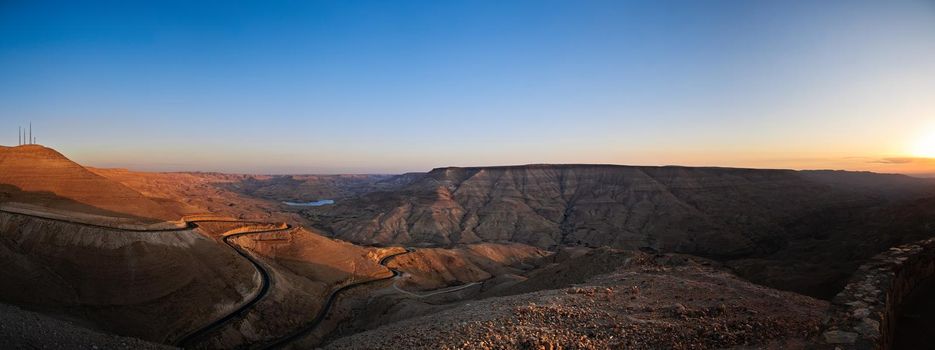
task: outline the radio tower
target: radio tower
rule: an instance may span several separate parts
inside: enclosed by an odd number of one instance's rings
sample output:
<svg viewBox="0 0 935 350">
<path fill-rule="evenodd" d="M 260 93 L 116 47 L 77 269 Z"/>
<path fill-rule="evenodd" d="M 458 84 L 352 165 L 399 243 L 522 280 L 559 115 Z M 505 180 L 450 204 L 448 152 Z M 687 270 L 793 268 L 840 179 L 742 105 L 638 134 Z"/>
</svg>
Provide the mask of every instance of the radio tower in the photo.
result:
<svg viewBox="0 0 935 350">
<path fill-rule="evenodd" d="M 18 145 L 22 145 L 22 127 L 20 126 L 18 126 Z"/>
<path fill-rule="evenodd" d="M 33 138 L 32 135 L 32 130 L 31 121 L 29 124 L 29 138 L 28 140 L 31 145 L 32 143 Z"/>
</svg>

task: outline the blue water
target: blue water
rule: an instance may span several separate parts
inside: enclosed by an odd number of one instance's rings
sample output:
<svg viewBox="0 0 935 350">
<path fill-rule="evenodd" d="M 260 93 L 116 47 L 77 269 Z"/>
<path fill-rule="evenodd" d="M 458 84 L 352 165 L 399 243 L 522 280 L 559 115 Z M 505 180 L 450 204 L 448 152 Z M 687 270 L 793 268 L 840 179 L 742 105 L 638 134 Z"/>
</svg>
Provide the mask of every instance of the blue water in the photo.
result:
<svg viewBox="0 0 935 350">
<path fill-rule="evenodd" d="M 284 201 L 283 203 L 290 206 L 321 206 L 334 204 L 335 202 L 334 200 L 326 199 L 322 200 L 321 200 L 309 202 L 294 202 Z"/>
</svg>

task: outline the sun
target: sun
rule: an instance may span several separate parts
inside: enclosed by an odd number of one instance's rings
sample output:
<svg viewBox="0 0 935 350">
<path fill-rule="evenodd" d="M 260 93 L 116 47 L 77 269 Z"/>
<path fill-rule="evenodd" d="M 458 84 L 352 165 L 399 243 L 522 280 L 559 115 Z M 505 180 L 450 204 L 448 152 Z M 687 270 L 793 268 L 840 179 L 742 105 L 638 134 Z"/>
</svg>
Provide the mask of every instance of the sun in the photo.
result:
<svg viewBox="0 0 935 350">
<path fill-rule="evenodd" d="M 931 131 L 919 137 L 912 146 L 910 152 L 913 156 L 917 157 L 930 158 L 935 158 L 935 131 Z"/>
</svg>

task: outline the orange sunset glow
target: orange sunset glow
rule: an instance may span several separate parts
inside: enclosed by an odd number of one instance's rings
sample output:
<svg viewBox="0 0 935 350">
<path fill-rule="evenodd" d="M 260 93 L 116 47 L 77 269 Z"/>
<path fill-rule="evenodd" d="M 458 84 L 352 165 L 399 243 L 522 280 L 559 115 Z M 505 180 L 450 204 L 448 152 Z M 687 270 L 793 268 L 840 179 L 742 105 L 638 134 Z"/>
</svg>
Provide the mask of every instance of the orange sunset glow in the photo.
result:
<svg viewBox="0 0 935 350">
<path fill-rule="evenodd" d="M 0 349 L 517 350 L 691 349 L 902 350 L 935 349 L 935 0 L 291 0 L 0 0 Z"/>
</svg>

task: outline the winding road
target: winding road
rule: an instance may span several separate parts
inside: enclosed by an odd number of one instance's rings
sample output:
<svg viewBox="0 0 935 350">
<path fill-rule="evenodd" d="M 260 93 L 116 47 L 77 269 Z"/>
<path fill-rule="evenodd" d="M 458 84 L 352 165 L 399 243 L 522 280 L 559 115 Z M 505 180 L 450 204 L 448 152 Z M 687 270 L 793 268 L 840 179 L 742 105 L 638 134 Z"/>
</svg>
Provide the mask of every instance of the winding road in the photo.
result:
<svg viewBox="0 0 935 350">
<path fill-rule="evenodd" d="M 406 248 L 405 251 L 388 255 L 382 258 L 379 262 L 380 265 L 386 267 L 392 272 L 392 276 L 371 280 L 358 282 L 344 286 L 330 293 L 324 304 L 314 319 L 310 323 L 286 336 L 264 346 L 260 349 L 275 349 L 280 348 L 305 336 L 319 326 L 320 323 L 326 318 L 334 304 L 337 296 L 341 293 L 350 289 L 364 285 L 403 277 L 404 273 L 387 266 L 390 260 L 396 257 L 413 252 L 415 248 Z M 419 294 L 407 291 L 398 287 L 394 280 L 392 287 L 397 291 L 410 296 L 418 298 L 423 298 L 445 293 L 449 293 L 465 289 L 475 285 L 481 284 L 483 282 L 474 282 L 458 286 L 447 288 L 426 294 Z"/>
<path fill-rule="evenodd" d="M 278 228 L 241 232 L 223 235 L 222 241 L 241 256 L 250 262 L 261 276 L 261 285 L 259 291 L 248 301 L 226 315 L 206 325 L 185 334 L 174 344 L 180 347 L 188 347 L 201 337 L 215 330 L 235 318 L 246 314 L 248 310 L 268 294 L 270 287 L 270 275 L 267 269 L 248 253 L 237 245 L 231 242 L 230 239 L 245 235 L 280 232 L 293 229 L 291 225 L 240 220 L 222 219 L 194 219 L 190 220 L 183 218 L 185 226 L 180 228 L 146 229 L 123 228 L 52 217 L 48 217 L 40 215 L 0 209 L 0 213 L 3 213 L 88 227 L 102 229 L 133 232 L 180 232 L 192 230 L 198 228 L 198 223 L 229 223 L 249 225 L 278 225 L 283 226 Z"/>
<path fill-rule="evenodd" d="M 390 269 L 393 274 L 387 277 L 349 284 L 331 292 L 316 316 L 311 322 L 287 335 L 270 343 L 263 346 L 262 349 L 272 349 L 279 348 L 285 345 L 301 338 L 316 328 L 328 315 L 337 297 L 340 293 L 362 285 L 383 281 L 396 278 L 402 273 L 394 269 Z M 408 247 L 405 251 L 388 255 L 382 258 L 378 263 L 385 267 L 389 260 L 397 256 L 409 253 L 415 250 Z"/>
<path fill-rule="evenodd" d="M 462 290 L 473 286 L 482 284 L 484 282 L 473 282 L 464 284 L 457 286 L 448 287 L 439 289 L 429 293 L 421 294 L 413 292 L 403 289 L 398 286 L 398 280 L 393 283 L 392 287 L 397 291 L 401 293 L 406 294 L 412 297 L 419 298 L 425 298 L 441 294 L 450 293 Z M 404 275 L 400 275 L 401 278 Z"/>
<path fill-rule="evenodd" d="M 198 227 L 192 222 L 186 222 L 185 227 L 175 228 L 151 229 L 145 229 L 123 228 L 97 224 L 88 223 L 75 220 L 70 220 L 43 216 L 35 214 L 12 211 L 4 209 L 0 209 L 0 212 L 8 214 L 54 221 L 83 226 L 102 229 L 115 230 L 133 232 L 180 232 L 190 230 Z"/>
<path fill-rule="evenodd" d="M 270 275 L 268 270 L 248 253 L 238 245 L 231 242 L 231 238 L 238 237 L 243 235 L 269 233 L 286 231 L 292 229 L 291 225 L 286 224 L 283 228 L 272 229 L 256 231 L 249 231 L 231 234 L 223 236 L 223 241 L 241 256 L 249 261 L 259 273 L 261 277 L 261 286 L 259 291 L 247 302 L 223 317 L 198 329 L 192 331 L 183 336 L 176 344 L 179 347 L 186 348 L 192 345 L 197 340 L 207 334 L 219 328 L 228 322 L 235 318 L 244 316 L 249 310 L 252 307 L 268 294 L 270 287 Z M 247 223 L 249 222 L 229 221 L 198 221 L 201 222 L 230 222 Z"/>
<path fill-rule="evenodd" d="M 182 219 L 186 225 L 180 228 L 144 229 L 122 228 L 25 213 L 0 209 L 0 212 L 4 213 L 60 222 L 76 225 L 103 229 L 134 232 L 181 232 L 195 229 L 199 227 L 198 223 L 231 223 L 247 225 L 278 225 L 283 226 L 277 228 L 240 232 L 223 235 L 222 241 L 242 257 L 251 263 L 261 276 L 261 285 L 258 292 L 249 300 L 226 315 L 208 324 L 187 333 L 179 338 L 175 345 L 179 347 L 186 348 L 196 344 L 199 339 L 214 331 L 236 318 L 245 316 L 247 312 L 269 293 L 271 282 L 270 274 L 266 267 L 238 245 L 230 241 L 232 238 L 247 235 L 281 232 L 292 230 L 293 226 L 283 223 L 272 223 L 227 219 Z M 403 273 L 387 266 L 388 262 L 395 257 L 413 252 L 415 248 L 406 248 L 405 251 L 388 255 L 379 260 L 380 265 L 386 267 L 392 272 L 391 276 L 349 284 L 331 292 L 314 318 L 306 325 L 270 343 L 263 345 L 261 349 L 276 349 L 303 337 L 316 328 L 326 319 L 339 294 L 355 287 L 403 277 Z M 462 290 L 482 283 L 475 282 L 439 290 L 425 294 L 419 294 L 402 289 L 397 285 L 398 281 L 391 284 L 394 290 L 412 297 L 421 298 Z"/>
</svg>

